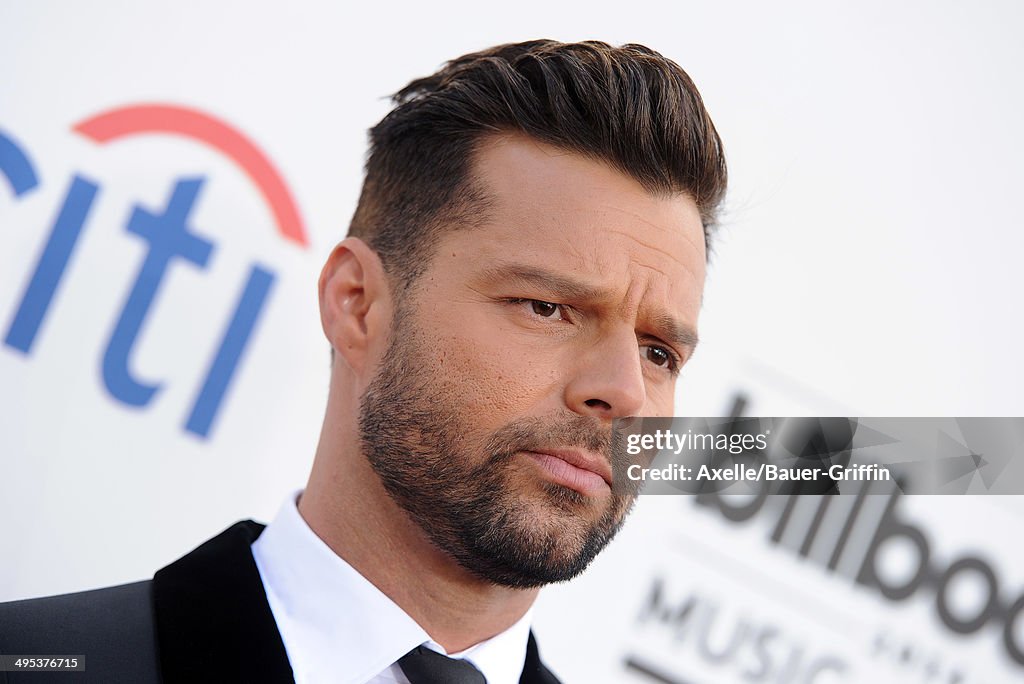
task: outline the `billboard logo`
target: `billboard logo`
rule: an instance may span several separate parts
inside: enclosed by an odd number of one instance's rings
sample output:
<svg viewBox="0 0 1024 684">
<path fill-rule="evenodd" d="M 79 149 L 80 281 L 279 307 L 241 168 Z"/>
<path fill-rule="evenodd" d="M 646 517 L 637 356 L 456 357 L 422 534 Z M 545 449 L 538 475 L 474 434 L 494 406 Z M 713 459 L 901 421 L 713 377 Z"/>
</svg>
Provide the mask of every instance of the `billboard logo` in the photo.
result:
<svg viewBox="0 0 1024 684">
<path fill-rule="evenodd" d="M 145 244 L 146 253 L 110 333 L 101 358 L 102 384 L 113 399 L 123 405 L 140 408 L 150 405 L 164 383 L 140 379 L 129 370 L 132 353 L 171 265 L 178 264 L 201 270 L 208 268 L 215 243 L 192 228 L 188 218 L 202 194 L 205 177 L 176 178 L 163 208 L 155 209 L 134 205 L 124 229 L 129 235 Z M 291 193 L 270 161 L 255 144 L 227 123 L 197 110 L 169 105 L 139 105 L 119 108 L 79 122 L 72 130 L 101 146 L 139 135 L 163 134 L 181 136 L 214 149 L 235 164 L 255 185 L 273 216 L 278 234 L 285 240 L 304 248 L 309 242 Z M 99 183 L 75 173 L 38 260 L 6 330 L 0 328 L 5 346 L 31 356 L 83 233 L 83 229 L 101 189 Z M 207 439 L 274 285 L 276 275 L 268 266 L 253 262 L 239 292 L 234 308 L 225 324 L 184 422 L 185 431 Z M 21 198 L 40 185 L 36 169 L 24 148 L 0 131 L 0 172 L 6 179 L 15 198 Z"/>
<path fill-rule="evenodd" d="M 920 591 L 933 592 L 936 613 L 945 628 L 958 635 L 971 635 L 992 623 L 998 624 L 1005 653 L 1019 666 L 1024 666 L 1024 651 L 1017 626 L 1024 614 L 1024 594 L 1011 601 L 1002 601 L 1003 589 L 994 567 L 979 555 L 963 555 L 944 568 L 934 562 L 933 550 L 925 531 L 913 523 L 904 521 L 898 513 L 899 489 L 889 487 L 875 491 L 869 481 L 862 484 L 850 508 L 845 510 L 831 507 L 834 497 L 827 495 L 806 495 L 797 491 L 784 495 L 774 495 L 769 502 L 766 491 L 739 501 L 717 492 L 703 492 L 695 497 L 695 504 L 717 511 L 729 523 L 743 524 L 764 511 L 782 506 L 769 539 L 772 544 L 783 546 L 821 566 L 829 572 L 837 572 L 895 602 L 906 600 Z M 913 550 L 913 571 L 905 578 L 895 580 L 880 571 L 882 557 L 900 543 Z M 973 608 L 955 607 L 952 598 L 956 586 L 972 576 L 984 586 L 981 598 Z M 822 556 L 813 553 L 818 537 L 828 538 L 824 530 L 839 530 L 839 537 L 831 538 Z M 870 530 L 864 545 L 858 547 L 851 543 L 854 529 Z M 791 527 L 799 533 L 793 549 L 784 540 Z M 877 501 L 867 506 L 868 494 L 884 499 L 879 518 Z"/>
</svg>

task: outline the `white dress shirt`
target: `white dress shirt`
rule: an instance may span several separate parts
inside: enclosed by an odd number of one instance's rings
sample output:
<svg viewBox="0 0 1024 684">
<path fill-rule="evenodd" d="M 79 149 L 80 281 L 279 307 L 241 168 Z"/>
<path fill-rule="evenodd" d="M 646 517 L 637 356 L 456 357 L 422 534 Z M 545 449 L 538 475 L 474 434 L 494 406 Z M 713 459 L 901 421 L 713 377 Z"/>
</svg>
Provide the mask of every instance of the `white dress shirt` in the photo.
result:
<svg viewBox="0 0 1024 684">
<path fill-rule="evenodd" d="M 505 631 L 460 653 L 448 654 L 408 614 L 333 551 L 309 528 L 295 506 L 301 491 L 290 497 L 251 548 L 297 684 L 409 684 L 396 661 L 420 644 L 440 653 L 468 660 L 484 674 L 489 684 L 517 684 L 524 665 L 532 610 Z"/>
</svg>

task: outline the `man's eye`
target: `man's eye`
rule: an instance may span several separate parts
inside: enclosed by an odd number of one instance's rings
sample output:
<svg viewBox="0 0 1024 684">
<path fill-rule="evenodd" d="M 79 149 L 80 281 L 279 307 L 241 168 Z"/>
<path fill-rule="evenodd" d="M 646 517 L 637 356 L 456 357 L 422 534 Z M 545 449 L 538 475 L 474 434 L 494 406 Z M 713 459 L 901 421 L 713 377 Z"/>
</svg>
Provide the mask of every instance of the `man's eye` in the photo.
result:
<svg viewBox="0 0 1024 684">
<path fill-rule="evenodd" d="M 530 301 L 533 312 L 543 317 L 550 317 L 559 312 L 559 308 L 558 305 L 550 302 L 535 300 Z"/>
<path fill-rule="evenodd" d="M 521 305 L 528 308 L 534 314 L 541 317 L 556 320 L 568 320 L 568 317 L 564 314 L 562 305 L 555 303 L 539 300 L 520 298 L 508 300 L 515 304 Z"/>
<path fill-rule="evenodd" d="M 674 354 L 663 347 L 652 345 L 643 345 L 641 350 L 647 360 L 658 366 L 674 372 L 678 369 L 678 363 Z"/>
</svg>

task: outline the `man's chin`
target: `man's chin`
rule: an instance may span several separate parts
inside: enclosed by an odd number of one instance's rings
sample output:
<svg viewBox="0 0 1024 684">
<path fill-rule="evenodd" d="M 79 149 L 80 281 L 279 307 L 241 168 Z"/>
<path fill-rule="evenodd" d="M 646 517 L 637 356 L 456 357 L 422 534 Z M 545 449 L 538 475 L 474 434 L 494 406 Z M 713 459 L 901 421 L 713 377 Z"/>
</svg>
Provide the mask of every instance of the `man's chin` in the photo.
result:
<svg viewBox="0 0 1024 684">
<path fill-rule="evenodd" d="M 542 499 L 533 501 L 522 507 L 515 535 L 518 539 L 519 553 L 515 554 L 517 560 L 532 559 L 532 569 L 528 574 L 536 579 L 536 585 L 566 581 L 582 573 L 614 537 L 620 528 L 629 506 L 616 514 L 610 509 L 615 503 L 614 497 L 586 497 L 573 490 L 556 485 L 548 485 Z"/>
</svg>

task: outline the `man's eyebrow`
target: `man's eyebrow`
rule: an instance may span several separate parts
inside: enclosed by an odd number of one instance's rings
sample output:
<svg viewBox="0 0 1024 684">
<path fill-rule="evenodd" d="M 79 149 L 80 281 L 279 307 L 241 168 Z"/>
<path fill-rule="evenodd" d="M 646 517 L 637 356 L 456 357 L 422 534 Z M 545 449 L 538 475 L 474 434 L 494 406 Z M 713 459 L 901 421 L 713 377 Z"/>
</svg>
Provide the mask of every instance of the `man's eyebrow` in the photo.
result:
<svg viewBox="0 0 1024 684">
<path fill-rule="evenodd" d="M 483 270 L 479 273 L 480 277 L 488 281 L 496 281 L 513 282 L 541 288 L 557 295 L 575 300 L 593 300 L 600 299 L 606 292 L 600 288 L 592 286 L 574 278 L 538 267 L 511 263 L 499 263 Z"/>
<path fill-rule="evenodd" d="M 585 283 L 577 279 L 534 266 L 511 263 L 499 263 L 481 270 L 479 276 L 488 281 L 514 282 L 541 288 L 558 296 L 579 301 L 594 301 L 602 298 L 606 293 L 603 289 Z M 654 317 L 652 321 L 653 327 L 649 334 L 674 347 L 692 352 L 696 347 L 699 340 L 696 330 L 691 326 L 681 322 L 666 313 Z"/>
<path fill-rule="evenodd" d="M 698 335 L 695 329 L 690 325 L 680 322 L 668 315 L 659 315 L 654 318 L 654 323 L 656 330 L 656 336 L 676 348 L 687 350 L 692 354 L 699 341 Z"/>
</svg>

